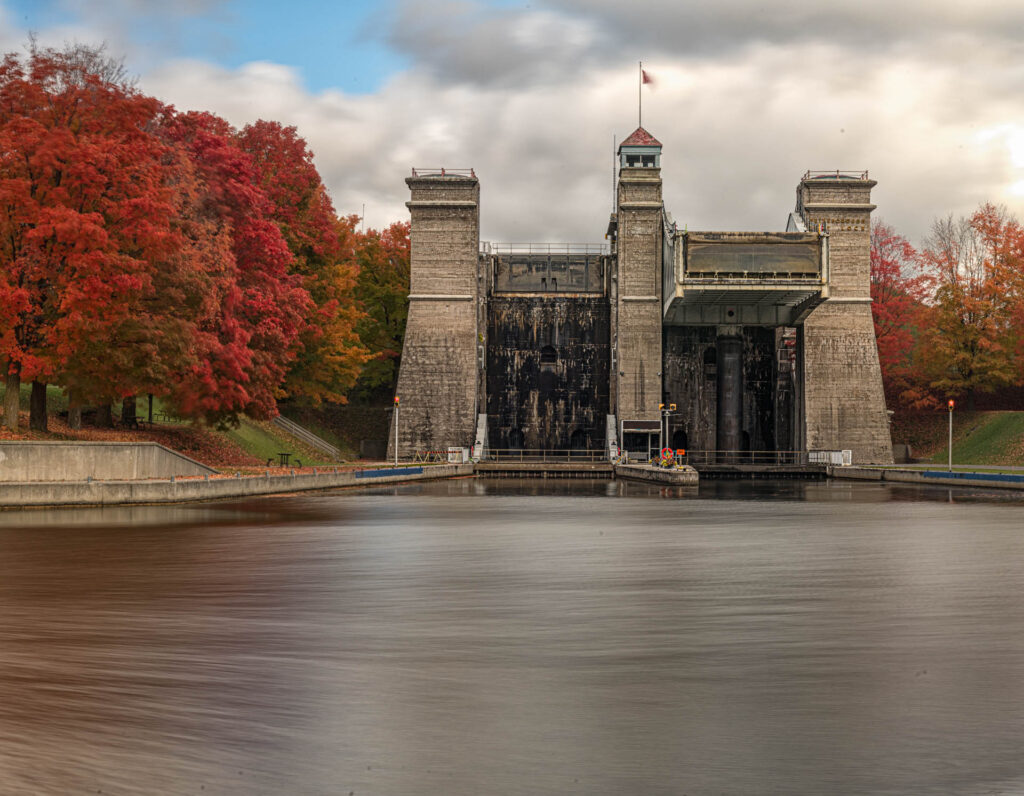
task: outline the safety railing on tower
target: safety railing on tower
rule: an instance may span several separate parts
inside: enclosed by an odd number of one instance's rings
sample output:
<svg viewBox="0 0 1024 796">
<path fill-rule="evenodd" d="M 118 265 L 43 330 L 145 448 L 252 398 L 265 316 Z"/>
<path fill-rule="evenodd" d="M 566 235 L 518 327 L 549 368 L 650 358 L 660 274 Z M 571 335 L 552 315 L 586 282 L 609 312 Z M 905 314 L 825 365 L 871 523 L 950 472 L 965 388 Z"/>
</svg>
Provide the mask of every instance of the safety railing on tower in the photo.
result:
<svg viewBox="0 0 1024 796">
<path fill-rule="evenodd" d="M 471 168 L 452 168 L 441 167 L 437 168 L 412 168 L 412 177 L 438 176 L 469 177 L 475 178 L 475 171 Z"/>
<path fill-rule="evenodd" d="M 835 179 L 858 180 L 865 181 L 869 179 L 867 170 L 852 170 L 848 171 L 844 170 L 808 170 L 803 177 L 804 180 L 827 179 Z"/>
</svg>

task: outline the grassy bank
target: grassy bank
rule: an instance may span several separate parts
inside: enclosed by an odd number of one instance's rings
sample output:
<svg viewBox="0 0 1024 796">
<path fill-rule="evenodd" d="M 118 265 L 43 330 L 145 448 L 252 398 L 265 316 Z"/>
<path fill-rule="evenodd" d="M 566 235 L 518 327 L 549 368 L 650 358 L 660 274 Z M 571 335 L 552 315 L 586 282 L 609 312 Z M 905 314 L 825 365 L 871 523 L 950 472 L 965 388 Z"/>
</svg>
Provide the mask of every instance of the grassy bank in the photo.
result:
<svg viewBox="0 0 1024 796">
<path fill-rule="evenodd" d="M 20 439 L 66 441 L 153 441 L 179 451 L 209 466 L 221 469 L 264 467 L 269 459 L 276 463 L 280 452 L 289 452 L 305 466 L 325 466 L 333 463 L 321 452 L 309 447 L 272 424 L 243 417 L 238 428 L 221 431 L 198 423 L 165 421 L 135 429 L 118 427 L 108 428 L 85 426 L 80 429 L 71 429 L 66 422 L 67 401 L 63 391 L 55 387 L 48 387 L 49 429 L 46 433 L 28 430 L 30 385 L 22 385 L 20 427 L 16 434 L 0 427 L 0 439 Z M 144 397 L 139 399 L 137 414 L 140 419 L 148 418 L 148 403 Z M 154 412 L 164 412 L 162 404 L 157 400 L 154 405 Z M 0 384 L 0 401 L 4 400 L 4 387 Z M 115 406 L 115 417 L 120 408 Z"/>
<path fill-rule="evenodd" d="M 955 411 L 953 419 L 953 462 L 960 464 L 1024 465 L 1024 412 L 1004 411 Z M 925 413 L 902 413 L 894 416 L 892 427 L 892 442 L 910 444 L 915 458 L 936 463 L 945 463 L 948 459 L 948 412 L 929 412 Z"/>
</svg>

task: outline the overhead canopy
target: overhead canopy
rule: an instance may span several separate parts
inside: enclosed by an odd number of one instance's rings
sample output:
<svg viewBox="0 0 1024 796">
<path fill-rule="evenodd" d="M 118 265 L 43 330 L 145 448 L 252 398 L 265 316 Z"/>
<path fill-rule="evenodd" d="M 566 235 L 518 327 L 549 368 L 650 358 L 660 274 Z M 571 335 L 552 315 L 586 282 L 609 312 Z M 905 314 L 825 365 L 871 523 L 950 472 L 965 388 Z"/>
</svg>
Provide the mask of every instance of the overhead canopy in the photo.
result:
<svg viewBox="0 0 1024 796">
<path fill-rule="evenodd" d="M 673 274 L 666 274 L 664 320 L 668 325 L 755 325 L 780 326 L 800 324 L 808 313 L 828 297 L 828 260 L 827 237 L 816 233 L 681 232 L 676 234 Z"/>
</svg>

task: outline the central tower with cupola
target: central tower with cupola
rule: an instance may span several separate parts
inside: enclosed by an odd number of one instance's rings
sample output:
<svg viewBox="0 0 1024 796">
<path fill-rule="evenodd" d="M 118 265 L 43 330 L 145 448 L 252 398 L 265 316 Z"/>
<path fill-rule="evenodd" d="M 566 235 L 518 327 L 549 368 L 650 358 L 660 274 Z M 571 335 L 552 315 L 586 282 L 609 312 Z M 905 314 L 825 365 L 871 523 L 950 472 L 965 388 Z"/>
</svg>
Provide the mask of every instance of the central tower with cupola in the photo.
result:
<svg viewBox="0 0 1024 796">
<path fill-rule="evenodd" d="M 617 263 L 613 299 L 614 332 L 613 399 L 622 434 L 641 433 L 653 424 L 655 434 L 660 423 L 659 403 L 661 399 L 661 285 L 664 217 L 660 163 L 662 144 L 640 126 L 618 148 L 619 167 L 614 224 L 615 255 Z"/>
</svg>

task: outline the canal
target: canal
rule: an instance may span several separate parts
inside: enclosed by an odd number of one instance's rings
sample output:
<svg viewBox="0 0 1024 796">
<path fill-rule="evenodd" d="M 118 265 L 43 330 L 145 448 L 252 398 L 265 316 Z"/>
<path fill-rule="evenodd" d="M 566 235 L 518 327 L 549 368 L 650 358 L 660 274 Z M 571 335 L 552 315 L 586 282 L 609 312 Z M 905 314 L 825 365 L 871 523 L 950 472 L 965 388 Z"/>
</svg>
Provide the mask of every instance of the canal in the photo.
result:
<svg viewBox="0 0 1024 796">
<path fill-rule="evenodd" d="M 838 794 L 1015 794 L 1024 792 L 1024 503 L 1015 493 L 817 482 L 717 482 L 689 491 L 610 481 L 493 481 L 464 479 L 382 489 L 198 505 L 0 513 L 0 792 L 15 794 Z"/>
</svg>

